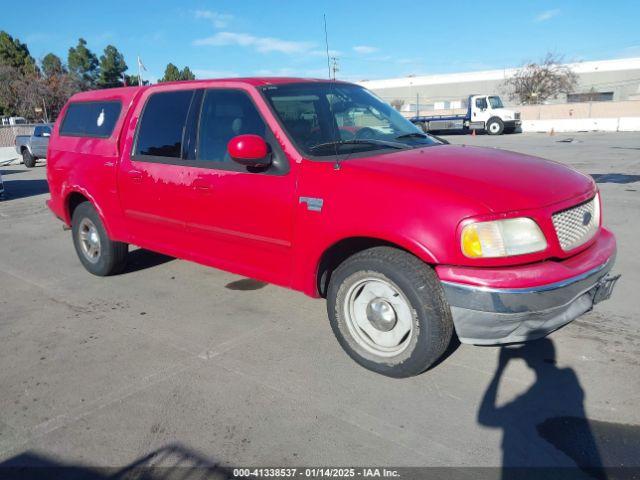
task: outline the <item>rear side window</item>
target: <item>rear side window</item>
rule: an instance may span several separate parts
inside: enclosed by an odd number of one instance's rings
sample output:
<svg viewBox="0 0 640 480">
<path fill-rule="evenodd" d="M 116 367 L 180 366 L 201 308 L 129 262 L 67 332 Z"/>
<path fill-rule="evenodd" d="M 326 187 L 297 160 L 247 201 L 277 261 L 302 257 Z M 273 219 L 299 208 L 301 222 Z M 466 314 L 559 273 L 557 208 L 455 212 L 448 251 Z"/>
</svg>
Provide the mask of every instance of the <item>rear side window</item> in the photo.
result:
<svg viewBox="0 0 640 480">
<path fill-rule="evenodd" d="M 121 103 L 118 101 L 105 101 L 103 102 L 81 102 L 71 103 L 68 107 L 64 118 L 60 128 L 60 136 L 69 136 L 108 138 L 112 133 L 121 111 Z"/>
<path fill-rule="evenodd" d="M 178 91 L 156 93 L 150 96 L 145 106 L 139 127 L 135 151 L 135 155 L 175 158 L 181 158 L 185 127 L 191 101 L 194 90 L 182 90 Z"/>
<path fill-rule="evenodd" d="M 33 136 L 38 137 L 40 137 L 51 134 L 51 130 L 50 127 L 46 126 L 36 126 L 34 130 Z"/>
</svg>

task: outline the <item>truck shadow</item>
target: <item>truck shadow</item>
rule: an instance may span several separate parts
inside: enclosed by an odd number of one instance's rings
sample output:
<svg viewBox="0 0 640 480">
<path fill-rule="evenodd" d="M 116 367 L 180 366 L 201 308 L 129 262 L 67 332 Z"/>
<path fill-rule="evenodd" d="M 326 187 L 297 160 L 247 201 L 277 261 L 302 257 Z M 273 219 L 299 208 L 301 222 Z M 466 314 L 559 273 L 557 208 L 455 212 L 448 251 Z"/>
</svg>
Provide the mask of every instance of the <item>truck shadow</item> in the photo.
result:
<svg viewBox="0 0 640 480">
<path fill-rule="evenodd" d="M 640 466 L 637 447 L 640 443 L 640 426 L 596 421 L 587 418 L 584 405 L 585 392 L 572 368 L 557 368 L 554 344 L 548 337 L 518 347 L 506 346 L 501 348 L 498 366 L 479 406 L 477 420 L 481 425 L 503 429 L 502 446 L 503 453 L 502 478 L 535 478 L 535 476 L 526 476 L 528 469 L 557 469 L 556 475 L 561 474 L 558 478 L 593 478 L 598 479 L 617 478 L 620 472 L 615 468 Z M 497 405 L 499 383 L 509 362 L 522 359 L 535 375 L 535 382 L 525 391 L 506 404 Z"/>
<path fill-rule="evenodd" d="M 53 480 L 71 479 L 78 480 L 127 480 L 182 479 L 186 480 L 195 479 L 211 479 L 220 480 L 233 478 L 230 470 L 217 465 L 216 462 L 180 444 L 176 443 L 159 448 L 121 468 L 107 467 L 97 468 L 65 462 L 34 452 L 27 451 L 0 463 L 0 479 Z"/>
<path fill-rule="evenodd" d="M 10 180 L 4 181 L 4 201 L 9 201 L 22 198 L 44 194 L 49 192 L 47 181 L 43 179 L 35 179 L 31 180 Z"/>
<path fill-rule="evenodd" d="M 132 273 L 161 265 L 168 262 L 176 260 L 172 257 L 140 248 L 138 248 L 129 252 L 127 256 L 127 264 L 122 274 Z"/>
<path fill-rule="evenodd" d="M 608 183 L 625 184 L 639 182 L 640 180 L 640 175 L 634 175 L 618 173 L 610 173 L 606 174 L 590 174 L 596 183 Z"/>
</svg>

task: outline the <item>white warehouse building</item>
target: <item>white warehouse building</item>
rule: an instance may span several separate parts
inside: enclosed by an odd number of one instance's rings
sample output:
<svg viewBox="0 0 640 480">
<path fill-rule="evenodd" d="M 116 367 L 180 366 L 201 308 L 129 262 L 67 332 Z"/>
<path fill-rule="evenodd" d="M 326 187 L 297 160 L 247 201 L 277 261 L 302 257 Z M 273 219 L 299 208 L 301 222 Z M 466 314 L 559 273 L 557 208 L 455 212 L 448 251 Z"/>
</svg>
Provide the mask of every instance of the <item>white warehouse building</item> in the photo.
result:
<svg viewBox="0 0 640 480">
<path fill-rule="evenodd" d="M 517 101 L 511 99 L 505 81 L 517 72 L 518 68 L 507 69 L 396 78 L 362 81 L 358 83 L 373 91 L 384 100 L 406 112 L 415 112 L 418 104 L 420 112 L 466 108 L 465 101 L 469 94 L 497 94 L 501 96 L 505 104 L 516 105 Z M 567 64 L 578 77 L 578 85 L 574 92 L 548 101 L 545 103 L 565 103 L 606 101 L 640 100 L 640 57 L 598 61 L 591 61 Z"/>
</svg>

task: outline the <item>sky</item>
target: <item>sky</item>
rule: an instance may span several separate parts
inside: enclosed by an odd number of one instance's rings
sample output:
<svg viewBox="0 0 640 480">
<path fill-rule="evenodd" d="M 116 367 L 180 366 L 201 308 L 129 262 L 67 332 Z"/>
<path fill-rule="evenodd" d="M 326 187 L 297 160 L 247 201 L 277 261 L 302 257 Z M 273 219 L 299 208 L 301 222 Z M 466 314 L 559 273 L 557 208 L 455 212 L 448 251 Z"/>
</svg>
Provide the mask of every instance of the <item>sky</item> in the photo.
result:
<svg viewBox="0 0 640 480">
<path fill-rule="evenodd" d="M 627 0 L 605 2 L 586 0 L 493 1 L 489 2 L 466 1 L 336 0 L 295 1 L 259 0 L 110 1 L 104 2 L 58 0 L 54 2 L 27 2 L 19 8 L 3 9 L 0 28 L 27 44 L 33 57 L 39 60 L 51 51 L 65 60 L 69 47 L 75 46 L 79 37 L 85 38 L 90 49 L 99 55 L 107 44 L 113 44 L 124 54 L 130 73 L 136 73 L 138 54 L 148 70 L 142 76 L 153 81 L 162 76 L 167 63 L 172 62 L 180 68 L 187 66 L 200 78 L 239 76 L 289 76 L 324 77 L 328 75 L 323 19 L 326 13 L 330 54 L 338 58 L 338 78 L 354 81 L 416 75 L 508 68 L 539 59 L 548 51 L 563 55 L 566 61 L 581 61 L 640 56 L 640 2 Z"/>
</svg>

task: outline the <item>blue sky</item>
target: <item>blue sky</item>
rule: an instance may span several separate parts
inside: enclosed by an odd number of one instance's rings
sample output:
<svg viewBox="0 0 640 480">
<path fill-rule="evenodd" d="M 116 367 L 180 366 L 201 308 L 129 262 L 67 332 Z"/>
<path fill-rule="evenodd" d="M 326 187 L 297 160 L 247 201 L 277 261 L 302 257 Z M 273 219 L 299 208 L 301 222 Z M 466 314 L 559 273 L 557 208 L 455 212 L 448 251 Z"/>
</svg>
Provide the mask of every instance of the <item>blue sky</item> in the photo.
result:
<svg viewBox="0 0 640 480">
<path fill-rule="evenodd" d="M 161 76 L 167 63 L 172 62 L 180 67 L 188 65 L 199 78 L 266 75 L 327 76 L 322 14 L 327 13 L 330 49 L 339 59 L 339 77 L 352 80 L 382 78 L 415 74 L 445 73 L 509 67 L 540 58 L 549 50 L 562 54 L 567 61 L 592 60 L 640 56 L 640 1 L 501 1 L 483 2 L 459 0 L 454 2 L 353 0 L 295 1 L 255 0 L 227 1 L 183 0 L 84 2 L 59 0 L 55 2 L 27 2 L 19 8 L 4 9 L 0 27 L 27 44 L 37 60 L 50 51 L 66 59 L 68 48 L 76 44 L 79 36 L 85 38 L 93 51 L 99 54 L 108 43 L 123 51 L 131 72 L 136 69 L 136 55 L 140 55 L 148 70 L 144 75 L 152 80 Z"/>
</svg>

